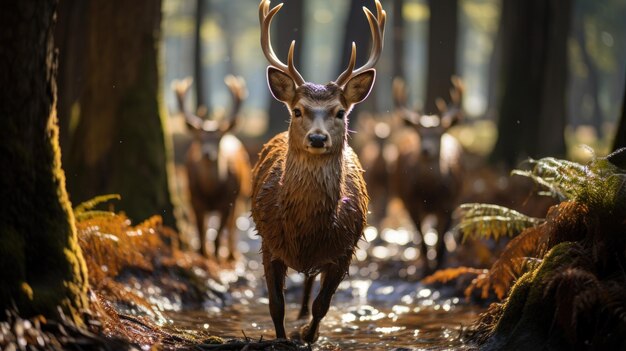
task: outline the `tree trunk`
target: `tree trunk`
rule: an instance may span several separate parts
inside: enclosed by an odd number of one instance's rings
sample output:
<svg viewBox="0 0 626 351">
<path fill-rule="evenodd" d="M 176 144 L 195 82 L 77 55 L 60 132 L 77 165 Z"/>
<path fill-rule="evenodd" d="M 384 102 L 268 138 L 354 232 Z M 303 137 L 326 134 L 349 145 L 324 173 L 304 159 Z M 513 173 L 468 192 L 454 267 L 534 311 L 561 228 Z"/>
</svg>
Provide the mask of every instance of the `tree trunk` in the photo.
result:
<svg viewBox="0 0 626 351">
<path fill-rule="evenodd" d="M 404 44 L 405 40 L 404 27 L 404 19 L 402 14 L 402 10 L 404 2 L 403 0 L 393 0 L 393 29 L 392 33 L 393 37 L 393 52 L 392 73 L 393 77 L 402 77 L 406 79 L 404 76 L 405 72 L 404 67 Z"/>
<path fill-rule="evenodd" d="M 456 74 L 457 38 L 458 16 L 458 0 L 429 0 L 430 16 L 429 22 L 428 63 L 426 86 L 426 98 L 423 112 L 430 114 L 438 112 L 435 102 L 437 98 L 441 98 L 449 100 L 449 90 L 451 86 L 451 77 Z"/>
<path fill-rule="evenodd" d="M 209 106 L 205 88 L 205 83 L 203 65 L 203 48 L 201 34 L 201 29 L 206 9 L 206 5 L 205 0 L 197 0 L 195 23 L 194 40 L 194 82 L 196 94 L 196 107 L 204 106 L 210 112 L 210 104 Z"/>
<path fill-rule="evenodd" d="M 303 31 L 304 27 L 303 22 L 303 1 L 290 1 L 285 3 L 280 12 L 273 20 L 275 29 L 272 33 L 272 45 L 275 52 L 278 57 L 282 62 L 287 63 L 287 58 L 290 44 L 292 40 L 296 40 L 296 45 L 294 51 L 294 64 L 297 69 L 302 72 L 302 64 Z M 269 117 L 267 134 L 272 136 L 280 132 L 287 130 L 289 117 L 287 112 L 283 103 L 276 100 L 270 94 Z M 311 80 L 312 77 L 303 77 L 307 80 Z"/>
<path fill-rule="evenodd" d="M 0 271 L 0 311 L 16 305 L 22 315 L 43 314 L 50 317 L 58 317 L 57 305 L 76 321 L 82 323 L 80 311 L 88 307 L 87 293 L 88 283 L 86 267 L 77 239 L 72 210 L 65 188 L 65 176 L 61 167 L 56 110 L 56 72 L 57 58 L 53 51 L 53 31 L 57 0 L 20 0 L 0 2 L 0 61 L 3 67 L 0 73 L 0 135 L 0 162 L 3 166 L 0 177 Z"/>
<path fill-rule="evenodd" d="M 86 31 L 88 24 L 85 15 L 89 6 L 89 0 L 64 0 L 59 2 L 57 14 L 58 18 L 54 36 L 56 45 L 59 51 L 58 78 L 58 94 L 57 111 L 60 135 L 59 140 L 62 152 L 62 164 L 68 164 L 71 130 L 72 126 L 72 116 L 77 117 L 78 107 L 78 102 L 84 86 L 85 73 L 83 55 L 87 48 L 87 40 Z"/>
<path fill-rule="evenodd" d="M 548 155 L 562 158 L 565 153 L 564 133 L 565 119 L 565 89 L 567 80 L 567 52 L 566 47 L 571 15 L 571 0 L 512 0 L 503 2 L 502 23 L 503 27 L 501 87 L 498 128 L 498 139 L 491 156 L 493 162 L 502 162 L 508 167 L 514 167 L 522 158 L 530 156 L 536 158 Z"/>
<path fill-rule="evenodd" d="M 626 147 L 626 86 L 625 86 L 623 95 L 624 95 L 622 102 L 622 111 L 621 116 L 618 127 L 616 133 L 613 145 L 613 151 L 617 150 L 621 148 Z"/>
<path fill-rule="evenodd" d="M 587 69 L 587 86 L 593 100 L 593 109 L 591 119 L 591 123 L 595 129 L 599 139 L 603 138 L 602 122 L 603 124 L 603 116 L 599 101 L 599 74 L 594 62 L 589 53 L 584 27 L 584 19 L 582 13 L 577 13 L 576 16 L 575 33 L 579 46 L 582 60 Z"/>
<path fill-rule="evenodd" d="M 80 202 L 103 194 L 116 193 L 122 196 L 119 208 L 135 221 L 141 221 L 155 214 L 160 214 L 168 226 L 175 226 L 175 222 L 168 184 L 167 166 L 169 150 L 166 146 L 163 121 L 160 115 L 159 78 L 157 64 L 161 14 L 161 1 L 149 0 L 114 0 L 92 2 L 87 14 L 89 26 L 88 30 L 89 46 L 86 55 L 88 72 L 83 93 L 80 99 L 80 115 L 76 131 L 72 141 L 68 182 L 71 197 L 74 202 Z"/>
<path fill-rule="evenodd" d="M 344 33 L 343 43 L 340 49 L 342 53 L 341 60 L 338 64 L 335 77 L 337 77 L 347 68 L 350 59 L 352 42 L 356 43 L 356 63 L 355 68 L 360 67 L 367 62 L 371 48 L 372 42 L 371 33 L 368 22 L 362 9 L 364 6 L 368 7 L 373 14 L 376 15 L 376 9 L 373 5 L 373 0 L 366 3 L 361 0 L 351 0 Z M 365 110 L 366 111 L 375 112 L 379 110 L 377 104 L 376 84 L 367 99 L 354 107 L 350 115 L 350 127 L 355 126 L 359 111 Z M 321 84 L 326 82 L 317 82 Z"/>
</svg>

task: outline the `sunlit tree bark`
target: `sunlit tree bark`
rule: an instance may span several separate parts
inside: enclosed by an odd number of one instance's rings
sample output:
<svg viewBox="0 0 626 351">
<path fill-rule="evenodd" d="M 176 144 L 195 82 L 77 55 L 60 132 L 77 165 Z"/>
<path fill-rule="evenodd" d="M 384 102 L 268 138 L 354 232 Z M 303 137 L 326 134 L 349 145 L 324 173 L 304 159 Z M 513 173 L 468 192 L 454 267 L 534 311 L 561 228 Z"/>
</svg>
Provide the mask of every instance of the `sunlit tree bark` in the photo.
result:
<svg viewBox="0 0 626 351">
<path fill-rule="evenodd" d="M 165 141 L 163 116 L 160 110 L 158 56 L 161 16 L 161 1 L 149 0 L 92 0 L 87 14 L 88 20 L 87 36 L 89 45 L 85 53 L 87 72 L 84 89 L 79 102 L 79 117 L 69 156 L 68 187 L 73 202 L 80 202 L 101 194 L 116 193 L 121 195 L 122 199 L 118 209 L 126 212 L 131 219 L 140 221 L 154 214 L 160 214 L 167 225 L 174 226 L 173 207 L 169 192 L 167 167 L 168 155 Z"/>
<path fill-rule="evenodd" d="M 43 314 L 51 317 L 58 316 L 57 306 L 61 306 L 64 312 L 80 323 L 80 310 L 87 308 L 87 278 L 86 267 L 78 244 L 73 215 L 65 188 L 65 176 L 61 166 L 56 109 L 56 71 L 57 59 L 53 49 L 54 14 L 58 3 L 54 0 L 18 0 L 0 2 L 0 92 L 0 163 L 2 167 L 0 174 L 0 279 L 0 311 L 15 305 L 23 315 Z"/>
</svg>

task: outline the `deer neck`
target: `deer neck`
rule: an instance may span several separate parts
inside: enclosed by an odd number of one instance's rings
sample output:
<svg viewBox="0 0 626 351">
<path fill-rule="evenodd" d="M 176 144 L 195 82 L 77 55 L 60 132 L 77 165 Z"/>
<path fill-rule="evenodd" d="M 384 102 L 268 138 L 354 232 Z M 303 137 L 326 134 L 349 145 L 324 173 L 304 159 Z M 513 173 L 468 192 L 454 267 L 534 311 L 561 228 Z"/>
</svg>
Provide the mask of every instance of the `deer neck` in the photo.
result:
<svg viewBox="0 0 626 351">
<path fill-rule="evenodd" d="M 324 155 L 312 155 L 306 151 L 290 146 L 286 156 L 285 168 L 282 179 L 283 187 L 283 202 L 286 210 L 294 210 L 306 216 L 335 211 L 343 192 L 344 177 L 343 156 L 344 151 L 343 146 L 338 152 Z"/>
</svg>

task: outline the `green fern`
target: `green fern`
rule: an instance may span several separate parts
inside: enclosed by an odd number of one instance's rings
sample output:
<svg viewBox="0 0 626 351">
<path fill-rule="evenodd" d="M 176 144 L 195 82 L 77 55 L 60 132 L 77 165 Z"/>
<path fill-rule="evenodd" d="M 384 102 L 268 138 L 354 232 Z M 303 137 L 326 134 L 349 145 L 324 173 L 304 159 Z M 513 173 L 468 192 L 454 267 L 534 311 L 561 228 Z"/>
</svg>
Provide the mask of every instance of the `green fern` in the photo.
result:
<svg viewBox="0 0 626 351">
<path fill-rule="evenodd" d="M 93 210 L 97 205 L 113 200 L 120 200 L 121 196 L 118 194 L 107 194 L 105 195 L 101 195 L 93 198 L 80 204 L 74 208 L 74 216 L 77 221 L 81 221 L 97 217 L 103 217 L 113 216 L 116 214 L 110 211 Z"/>
<path fill-rule="evenodd" d="M 544 220 L 539 218 L 530 217 L 511 209 L 496 205 L 475 203 L 461 204 L 459 210 L 461 217 L 460 223 L 457 227 L 463 234 L 463 241 L 468 237 L 475 239 L 480 238 L 493 238 L 497 240 L 503 236 L 507 236 L 511 237 L 517 235 L 526 228 L 533 227 L 544 222 Z"/>
<path fill-rule="evenodd" d="M 609 212 L 622 215 L 626 214 L 626 171 L 612 163 L 611 160 L 617 159 L 626 153 L 626 149 L 622 149 L 604 158 L 593 158 L 586 166 L 573 162 L 549 157 L 536 160 L 529 161 L 534 167 L 530 170 L 514 170 L 512 174 L 528 177 L 532 179 L 538 184 L 547 188 L 550 194 L 562 200 L 573 200 L 589 206 L 592 211 Z"/>
</svg>

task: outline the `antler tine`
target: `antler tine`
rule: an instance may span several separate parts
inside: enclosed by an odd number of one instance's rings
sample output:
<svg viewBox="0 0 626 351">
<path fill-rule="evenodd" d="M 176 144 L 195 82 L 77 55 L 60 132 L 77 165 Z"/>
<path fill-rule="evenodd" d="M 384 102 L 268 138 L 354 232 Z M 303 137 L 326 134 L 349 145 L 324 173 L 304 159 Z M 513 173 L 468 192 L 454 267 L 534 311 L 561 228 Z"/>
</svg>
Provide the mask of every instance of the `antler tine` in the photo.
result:
<svg viewBox="0 0 626 351">
<path fill-rule="evenodd" d="M 271 45 L 270 32 L 271 23 L 273 18 L 282 7 L 283 3 L 278 4 L 270 10 L 270 0 L 261 0 L 259 7 L 259 19 L 261 26 L 261 47 L 264 54 L 271 65 L 279 69 L 290 76 L 295 81 L 296 85 L 301 85 L 305 83 L 304 79 L 294 66 L 293 61 L 293 54 L 295 43 L 295 39 L 291 44 L 288 57 L 288 65 L 285 65 L 276 55 Z"/>
<path fill-rule="evenodd" d="M 355 70 L 354 69 L 354 63 L 356 60 L 356 47 L 354 43 L 353 44 L 350 62 L 347 69 L 339 75 L 335 83 L 342 87 L 349 79 L 349 78 L 375 66 L 381 55 L 383 47 L 384 28 L 386 20 L 386 13 L 382 8 L 380 1 L 376 0 L 377 16 L 374 16 L 372 12 L 364 6 L 363 8 L 370 27 L 373 42 L 372 47 L 368 61 L 362 66 Z"/>
</svg>

